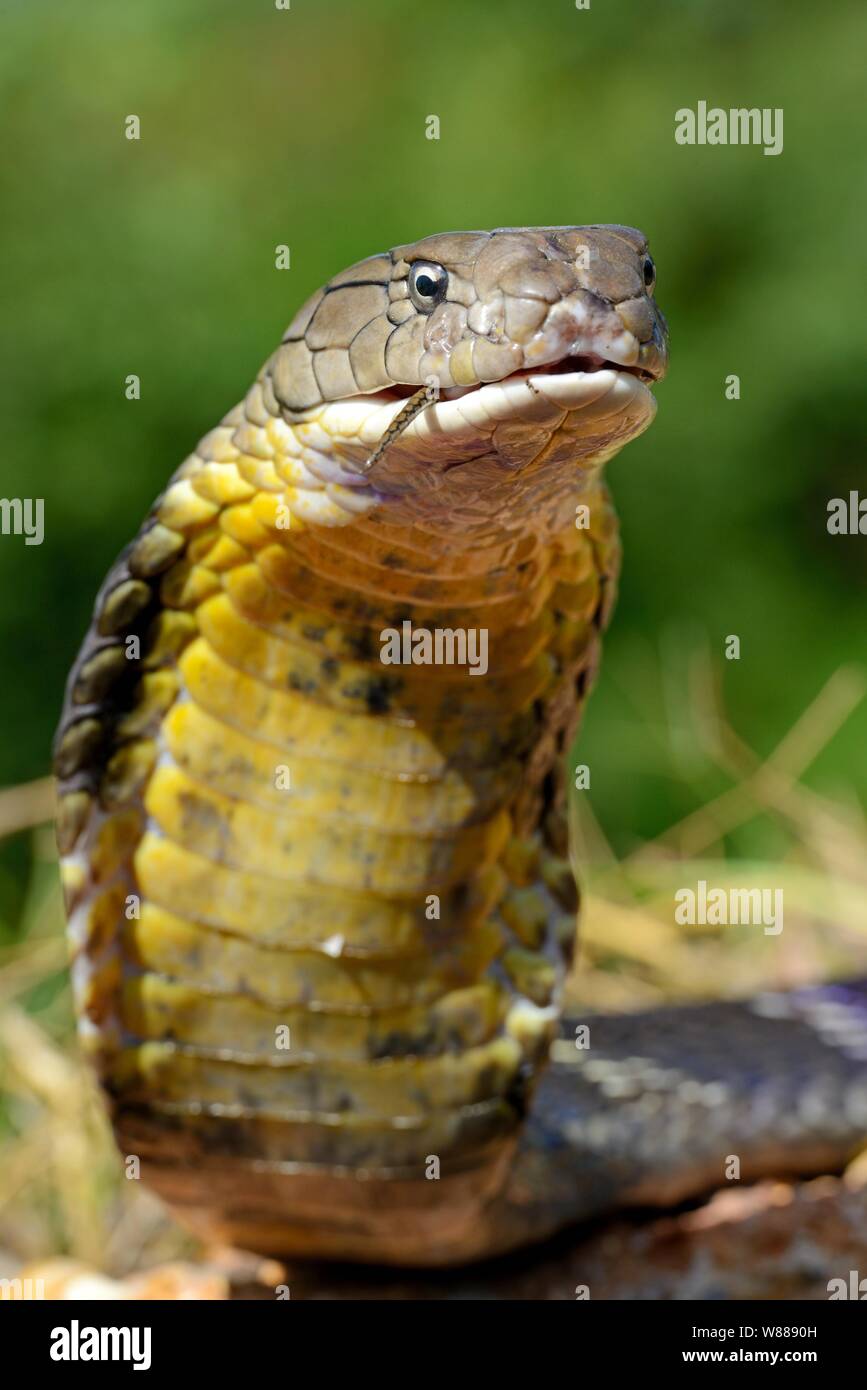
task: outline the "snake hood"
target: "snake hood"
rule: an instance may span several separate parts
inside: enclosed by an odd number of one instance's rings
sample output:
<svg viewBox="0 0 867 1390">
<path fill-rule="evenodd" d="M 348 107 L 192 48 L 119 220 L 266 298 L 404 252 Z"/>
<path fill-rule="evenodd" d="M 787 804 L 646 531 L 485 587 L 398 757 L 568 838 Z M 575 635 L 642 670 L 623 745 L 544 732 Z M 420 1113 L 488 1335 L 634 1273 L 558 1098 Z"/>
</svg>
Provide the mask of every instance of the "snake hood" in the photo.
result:
<svg viewBox="0 0 867 1390">
<path fill-rule="evenodd" d="M 327 433 L 327 459 L 322 459 L 322 478 L 357 487 L 359 471 L 377 494 L 440 494 L 452 506 L 485 486 L 488 515 L 497 502 L 492 490 L 532 464 L 535 475 L 546 463 L 545 483 L 550 485 L 561 463 L 563 505 L 575 466 L 600 464 L 651 423 L 656 407 L 648 386 L 663 376 L 667 365 L 667 327 L 653 297 L 656 271 L 643 234 L 629 227 L 595 225 L 437 234 L 364 260 L 335 276 L 297 314 L 263 372 L 264 389 L 290 420 L 309 423 L 314 450 L 317 425 Z M 459 488 L 441 489 L 442 477 L 459 465 L 469 469 Z M 508 489 L 501 494 L 504 507 L 517 500 Z M 419 401 L 408 413 L 406 397 Z M 376 446 L 372 469 L 364 466 Z"/>
</svg>

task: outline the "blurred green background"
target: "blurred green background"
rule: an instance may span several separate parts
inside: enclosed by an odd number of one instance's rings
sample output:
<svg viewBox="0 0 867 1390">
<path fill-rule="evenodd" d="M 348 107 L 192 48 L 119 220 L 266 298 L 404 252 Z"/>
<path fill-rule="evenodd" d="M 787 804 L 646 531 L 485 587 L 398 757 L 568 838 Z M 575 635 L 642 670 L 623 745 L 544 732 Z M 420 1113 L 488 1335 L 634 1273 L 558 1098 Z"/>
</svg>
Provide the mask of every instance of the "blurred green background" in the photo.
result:
<svg viewBox="0 0 867 1390">
<path fill-rule="evenodd" d="M 0 4 L 2 371 L 1 497 L 45 497 L 45 544 L 0 536 L 0 788 L 44 776 L 65 678 L 103 574 L 177 464 L 244 391 L 297 308 L 332 273 L 365 255 L 440 229 L 613 221 L 645 229 L 659 270 L 657 295 L 672 327 L 672 364 L 653 429 L 610 467 L 626 546 L 621 598 L 583 735 L 581 758 L 592 766 L 593 844 L 627 855 L 725 792 L 734 774 L 700 733 L 708 708 L 723 708 L 748 748 L 767 756 L 839 668 L 865 662 L 866 538 L 827 535 L 827 500 L 864 484 L 865 107 L 863 78 L 867 9 L 861 0 L 822 6 L 810 0 L 596 0 L 583 12 L 570 0 L 440 0 L 429 6 L 385 0 L 296 0 L 283 12 L 270 0 L 91 0 L 86 6 L 10 0 Z M 806 785 L 857 820 L 864 795 L 867 704 L 851 677 L 818 712 L 802 750 Z M 58 930 L 49 840 L 19 833 L 0 844 L 0 947 L 33 930 L 47 937 Z M 676 109 L 707 105 L 784 108 L 784 153 L 767 158 L 758 147 L 681 147 L 673 140 Z M 779 789 L 692 842 L 692 849 L 755 862 L 799 857 Z M 53 975 L 23 996 L 31 1011 L 50 1006 Z M 741 636 L 741 660 L 723 660 L 726 635 Z M 291 271 L 274 269 L 276 244 L 291 246 Z M 124 377 L 141 376 L 141 401 L 124 399 Z M 124 139 L 126 115 L 141 117 L 141 141 Z M 741 400 L 725 399 L 725 378 L 740 376 Z M 440 116 L 441 140 L 425 139 L 427 115 Z"/>
</svg>

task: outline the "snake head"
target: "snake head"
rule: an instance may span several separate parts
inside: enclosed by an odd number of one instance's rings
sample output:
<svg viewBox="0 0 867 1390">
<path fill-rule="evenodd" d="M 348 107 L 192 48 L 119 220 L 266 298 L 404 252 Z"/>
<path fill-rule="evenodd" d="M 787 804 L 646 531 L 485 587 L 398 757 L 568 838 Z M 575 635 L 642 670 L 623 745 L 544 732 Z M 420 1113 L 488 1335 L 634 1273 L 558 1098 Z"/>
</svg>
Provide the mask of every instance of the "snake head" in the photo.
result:
<svg viewBox="0 0 867 1390">
<path fill-rule="evenodd" d="M 438 234 L 366 259 L 331 279 L 298 313 L 265 369 L 275 400 L 289 421 L 317 421 L 346 459 L 358 462 L 375 447 L 377 463 L 370 480 L 387 493 L 431 486 L 431 478 L 485 457 L 512 473 L 544 457 L 556 459 L 569 436 L 572 460 L 602 461 L 650 424 L 656 408 L 649 388 L 666 373 L 668 328 L 654 298 L 656 272 L 644 235 L 628 227 L 595 225 Z M 388 426 L 404 421 L 406 400 L 424 387 L 431 404 L 398 432 Z M 424 484 L 417 478 L 419 462 L 427 465 Z"/>
</svg>

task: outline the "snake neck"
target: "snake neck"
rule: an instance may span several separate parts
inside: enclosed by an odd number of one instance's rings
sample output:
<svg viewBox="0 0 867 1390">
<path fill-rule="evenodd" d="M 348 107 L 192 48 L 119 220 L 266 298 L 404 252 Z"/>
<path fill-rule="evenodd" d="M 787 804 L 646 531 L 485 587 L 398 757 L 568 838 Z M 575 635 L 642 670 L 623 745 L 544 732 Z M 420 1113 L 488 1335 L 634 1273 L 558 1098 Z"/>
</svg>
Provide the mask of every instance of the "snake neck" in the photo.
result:
<svg viewBox="0 0 867 1390">
<path fill-rule="evenodd" d="M 574 927 L 575 887 L 546 830 L 576 718 L 595 668 L 598 638 L 613 596 L 617 565 L 616 526 L 603 485 L 588 478 L 580 493 L 586 513 L 554 528 L 548 512 L 504 503 L 483 526 L 470 513 L 465 469 L 454 469 L 455 522 L 410 498 L 362 500 L 347 482 L 324 483 L 303 460 L 311 441 L 282 425 L 254 427 L 242 411 L 209 436 L 176 475 L 146 526 L 106 582 L 70 685 L 69 708 L 57 745 L 63 786 L 60 821 L 81 1032 L 114 1101 L 117 1131 L 173 1183 L 175 1144 L 198 1156 L 318 1170 L 367 1170 L 417 1183 L 431 1154 L 448 1170 L 493 1175 L 519 1127 L 556 1023 L 558 985 Z M 429 659 L 382 660 L 388 635 L 406 629 L 434 636 Z M 142 655 L 131 686 L 112 685 L 113 673 L 137 627 Z"/>
</svg>

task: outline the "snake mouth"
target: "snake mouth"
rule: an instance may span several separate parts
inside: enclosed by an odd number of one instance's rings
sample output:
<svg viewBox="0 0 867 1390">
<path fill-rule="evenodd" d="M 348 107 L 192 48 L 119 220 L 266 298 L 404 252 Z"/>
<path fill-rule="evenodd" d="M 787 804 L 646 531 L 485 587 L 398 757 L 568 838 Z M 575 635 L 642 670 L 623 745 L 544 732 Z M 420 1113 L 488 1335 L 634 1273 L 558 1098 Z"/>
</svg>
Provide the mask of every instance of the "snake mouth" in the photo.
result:
<svg viewBox="0 0 867 1390">
<path fill-rule="evenodd" d="M 423 386 L 392 383 L 387 388 L 350 397 L 320 407 L 300 429 L 303 437 L 310 430 L 309 465 L 318 478 L 353 489 L 367 484 L 389 496 L 431 487 L 437 477 L 493 464 L 507 474 L 515 474 L 543 453 L 568 470 L 577 462 L 586 467 L 591 460 L 603 461 L 650 425 L 656 411 L 652 374 L 634 364 L 617 363 L 594 353 L 580 353 L 519 370 L 496 381 L 443 389 L 428 401 Z M 325 465 L 317 445 L 324 434 L 341 457 Z"/>
<path fill-rule="evenodd" d="M 591 375 L 605 371 L 632 376 L 651 388 L 659 378 L 646 369 L 612 360 L 595 353 L 568 354 L 556 361 L 538 366 L 523 368 L 503 378 L 489 382 L 480 382 L 462 386 L 442 387 L 439 392 L 439 399 L 446 401 L 458 400 L 489 386 L 506 386 L 510 383 L 540 376 L 581 375 Z M 407 400 L 418 392 L 419 385 L 395 384 L 364 397 L 383 403 Z"/>
<path fill-rule="evenodd" d="M 391 390 L 357 397 L 342 406 L 339 418 L 349 424 L 348 407 L 359 439 L 373 448 L 367 458 L 363 476 L 388 491 L 418 476 L 418 464 L 426 465 L 421 472 L 446 473 L 491 456 L 512 473 L 539 455 L 556 435 L 572 460 L 605 455 L 648 427 L 656 412 L 656 400 L 650 388 L 649 374 L 634 367 L 580 356 L 559 358 L 555 363 L 520 370 L 494 382 L 442 389 L 436 399 L 425 404 L 422 399 L 405 425 L 399 417 L 413 406 L 405 398 L 419 395 L 418 386 L 401 396 Z"/>
<path fill-rule="evenodd" d="M 597 353 L 583 353 L 568 355 L 554 362 L 537 367 L 524 368 L 504 380 L 541 375 L 591 374 L 602 371 L 610 371 L 634 376 L 648 385 L 653 385 L 657 378 L 646 369 L 607 358 Z"/>
<path fill-rule="evenodd" d="M 649 386 L 655 384 L 657 377 L 651 372 L 643 368 L 609 359 L 595 353 L 569 354 L 560 360 L 539 368 L 523 369 L 513 375 L 518 377 L 533 375 L 561 375 L 578 373 L 589 374 L 601 371 L 609 371 L 631 375 Z"/>
</svg>

